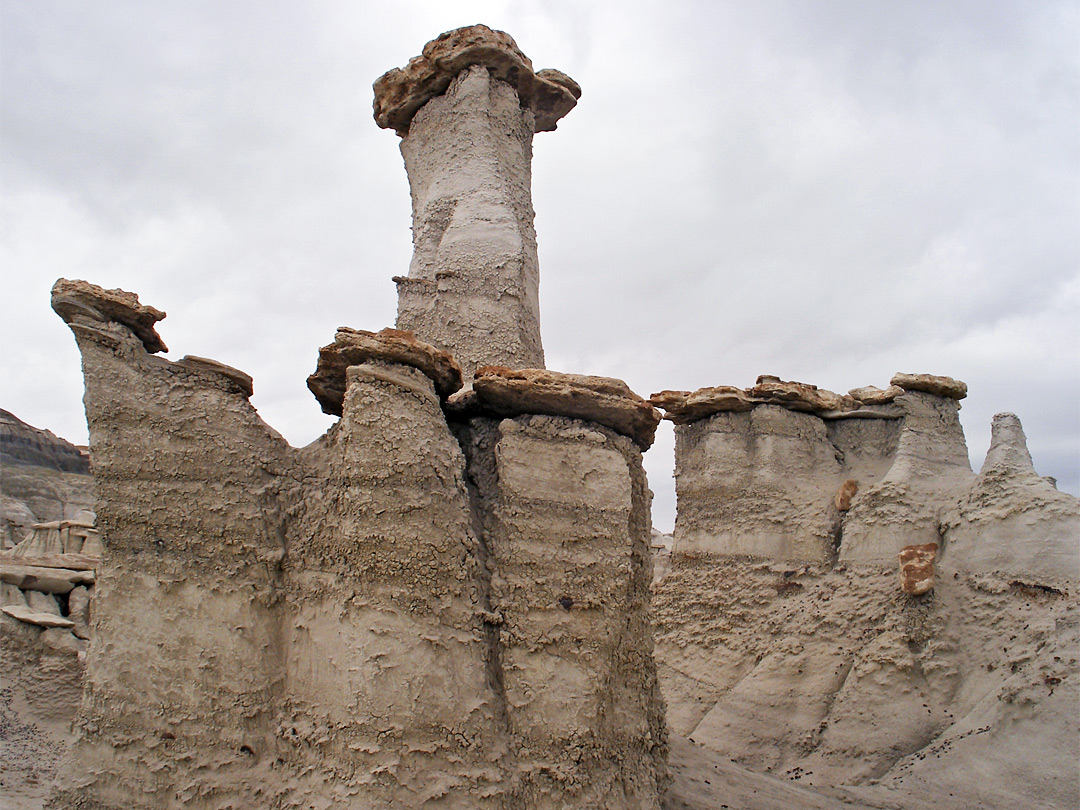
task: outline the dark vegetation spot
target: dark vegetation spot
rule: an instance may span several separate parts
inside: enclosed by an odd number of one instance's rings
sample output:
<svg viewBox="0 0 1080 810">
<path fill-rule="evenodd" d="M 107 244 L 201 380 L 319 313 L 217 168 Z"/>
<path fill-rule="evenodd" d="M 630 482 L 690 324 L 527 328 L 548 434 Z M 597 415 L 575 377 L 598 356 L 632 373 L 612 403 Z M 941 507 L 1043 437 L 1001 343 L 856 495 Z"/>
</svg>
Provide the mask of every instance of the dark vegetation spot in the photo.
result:
<svg viewBox="0 0 1080 810">
<path fill-rule="evenodd" d="M 802 590 L 804 586 L 797 581 L 781 579 L 773 583 L 771 587 L 775 588 L 778 594 L 787 593 Z"/>
<path fill-rule="evenodd" d="M 1009 583 L 1012 590 L 1029 598 L 1041 596 L 1067 596 L 1068 594 L 1062 590 L 1049 586 L 1036 583 L 1025 583 L 1019 580 L 1014 580 Z"/>
</svg>

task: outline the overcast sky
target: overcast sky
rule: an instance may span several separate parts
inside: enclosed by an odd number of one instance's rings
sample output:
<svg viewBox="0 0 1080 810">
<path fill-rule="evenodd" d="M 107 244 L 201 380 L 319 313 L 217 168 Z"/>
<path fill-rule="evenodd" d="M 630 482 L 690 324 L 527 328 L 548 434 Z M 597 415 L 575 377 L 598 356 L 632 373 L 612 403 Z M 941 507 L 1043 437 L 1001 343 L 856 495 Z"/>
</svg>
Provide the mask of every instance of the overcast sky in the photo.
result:
<svg viewBox="0 0 1080 810">
<path fill-rule="evenodd" d="M 560 68 L 581 83 L 584 96 L 555 132 L 536 135 L 533 171 L 541 270 L 543 335 L 549 369 L 623 377 L 638 393 L 726 384 L 749 386 L 764 372 L 841 392 L 866 384 L 885 386 L 896 370 L 951 375 L 970 384 L 961 415 L 975 468 L 982 464 L 994 412 L 1013 411 L 1022 419 L 1037 469 L 1075 494 L 1080 486 L 1080 12 L 1073 2 L 954 1 L 514 2 L 193 2 L 1 0 L 2 296 L 0 300 L 0 407 L 79 444 L 87 441 L 78 353 L 69 329 L 49 310 L 49 289 L 58 276 L 124 288 L 169 314 L 159 328 L 175 359 L 190 354 L 212 357 L 252 374 L 259 414 L 297 446 L 311 442 L 330 425 L 304 382 L 338 325 L 378 330 L 396 319 L 395 275 L 406 275 L 411 251 L 409 193 L 396 135 L 376 127 L 371 116 L 371 84 L 384 70 L 404 64 L 441 31 L 478 22 L 509 32 L 537 67 Z M 647 459 L 657 525 L 669 531 L 674 517 L 672 430 L 666 424 Z"/>
</svg>

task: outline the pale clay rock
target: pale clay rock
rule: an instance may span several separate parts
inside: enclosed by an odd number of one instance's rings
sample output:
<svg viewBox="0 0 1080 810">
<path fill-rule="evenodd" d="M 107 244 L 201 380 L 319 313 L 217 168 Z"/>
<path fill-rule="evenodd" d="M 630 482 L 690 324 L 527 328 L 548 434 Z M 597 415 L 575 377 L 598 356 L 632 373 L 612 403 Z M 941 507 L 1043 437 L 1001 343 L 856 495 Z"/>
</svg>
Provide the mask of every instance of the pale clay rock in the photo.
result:
<svg viewBox="0 0 1080 810">
<path fill-rule="evenodd" d="M 0 609 L 5 614 L 22 622 L 45 628 L 65 628 L 69 629 L 75 627 L 74 622 L 55 613 L 35 610 L 29 607 L 11 606 L 5 606 Z"/>
<path fill-rule="evenodd" d="M 934 562 L 937 555 L 938 543 L 906 546 L 898 553 L 899 567 L 900 588 L 906 595 L 918 596 L 927 593 L 934 588 Z"/>
<path fill-rule="evenodd" d="M 34 590 L 54 594 L 65 594 L 78 585 L 95 583 L 95 573 L 91 570 L 75 570 L 6 563 L 0 563 L 0 581 L 14 585 L 24 590 Z"/>
<path fill-rule="evenodd" d="M 6 582 L 0 581 L 0 606 L 14 606 L 27 607 L 27 600 L 23 591 L 16 586 Z"/>
<path fill-rule="evenodd" d="M 253 380 L 248 374 L 225 364 L 211 359 L 192 355 L 188 355 L 177 361 L 177 365 L 201 373 L 211 375 L 223 381 L 228 385 L 234 387 L 236 392 L 247 398 L 253 396 Z"/>
<path fill-rule="evenodd" d="M 895 401 L 904 409 L 904 417 L 899 422 L 899 438 L 888 471 L 880 480 L 864 485 L 843 520 L 840 559 L 845 562 L 888 565 L 903 546 L 940 542 L 942 515 L 970 486 L 975 477 L 971 469 L 963 429 L 959 420 L 959 404 L 955 399 L 917 391 L 909 391 Z"/>
<path fill-rule="evenodd" d="M 493 78 L 508 84 L 515 90 L 522 106 L 533 112 L 535 132 L 555 130 L 557 121 L 572 110 L 581 94 L 580 86 L 560 71 L 548 69 L 534 72 L 532 64 L 509 35 L 482 25 L 473 25 L 444 33 L 425 45 L 421 55 L 410 60 L 405 68 L 390 70 L 375 82 L 374 118 L 380 127 L 393 129 L 403 137 L 408 134 L 413 117 L 431 99 L 445 93 L 451 82 L 463 71 L 474 66 L 484 67 Z"/>
<path fill-rule="evenodd" d="M 996 572 L 1011 576 L 1029 576 L 1041 582 L 1062 584 L 1080 581 L 1080 499 L 1061 491 L 1034 470 L 1020 421 L 1013 413 L 1000 413 L 993 418 L 991 444 L 982 468 L 971 487 L 943 517 L 951 566 L 961 571 L 983 574 Z"/>
<path fill-rule="evenodd" d="M 780 405 L 762 404 L 747 412 L 723 412 L 687 425 L 676 425 L 675 472 L 678 505 L 674 535 L 673 560 L 680 555 L 750 555 L 772 559 L 825 562 L 834 556 L 839 515 L 833 507 L 833 497 L 840 482 L 849 476 L 838 460 L 836 446 L 830 441 L 828 424 L 813 414 L 790 410 Z"/>
<path fill-rule="evenodd" d="M 90 639 L 90 624 L 92 605 L 92 591 L 85 586 L 78 586 L 68 593 L 68 617 L 73 623 L 72 631 L 76 637 L 86 640 Z"/>
<path fill-rule="evenodd" d="M 393 277 L 398 287 L 397 328 L 414 332 L 419 339 L 451 352 L 468 380 L 478 366 L 495 365 L 517 368 L 544 368 L 539 309 L 539 268 L 531 191 L 533 115 L 522 107 L 513 88 L 493 78 L 486 68 L 474 66 L 457 75 L 444 95 L 431 99 L 415 117 L 401 147 L 411 191 L 413 252 L 407 277 Z"/>
<path fill-rule="evenodd" d="M 924 374 L 911 374 L 899 372 L 892 377 L 891 385 L 899 387 L 906 391 L 918 391 L 956 400 L 964 399 L 967 395 L 967 384 L 949 377 Z"/>
<path fill-rule="evenodd" d="M 35 565 L 51 565 L 51 567 L 82 567 L 78 565 L 65 565 L 64 561 L 71 557 L 72 561 L 84 557 L 99 557 L 101 549 L 100 542 L 100 535 L 92 521 L 80 520 L 59 520 L 34 524 L 29 532 L 15 547 L 0 555 L 0 560 Z M 30 557 L 39 560 L 57 558 L 57 563 L 29 562 Z"/>
<path fill-rule="evenodd" d="M 57 616 L 61 615 L 60 607 L 56 599 L 52 594 L 43 592 L 36 590 L 25 590 L 27 605 L 30 610 L 40 613 L 46 613 L 53 614 Z"/>
<path fill-rule="evenodd" d="M 432 376 L 445 380 L 449 362 L 387 354 L 387 342 L 369 333 L 331 347 L 342 418 L 324 437 L 306 448 L 292 448 L 257 416 L 246 397 L 147 353 L 134 334 L 111 323 L 96 331 L 74 324 L 86 375 L 86 404 L 107 554 L 93 593 L 95 642 L 112 654 L 89 659 L 80 734 L 59 773 L 50 806 L 129 807 L 143 798 L 148 770 L 168 759 L 170 784 L 186 784 L 237 806 L 264 806 L 268 791 L 300 806 L 330 801 L 344 773 L 374 773 L 394 750 L 395 768 L 356 788 L 353 804 L 419 807 L 418 795 L 439 797 L 446 810 L 566 805 L 592 810 L 658 810 L 666 775 L 666 735 L 648 635 L 648 492 L 639 450 L 630 439 L 591 421 L 538 414 L 497 421 L 477 414 L 450 427 Z M 554 387 L 511 379 L 512 394 L 533 410 L 544 400 L 602 419 L 616 411 L 639 438 L 660 416 L 618 382 L 585 378 L 580 392 L 553 374 Z M 165 730 L 200 759 L 180 762 L 156 742 Z M 159 807 L 177 810 L 186 804 L 170 791 L 154 795 Z M 155 746 L 123 744 L 135 727 Z M 177 690 L 174 685 L 198 680 L 199 690 Z M 55 643 L 84 644 L 69 632 Z M 483 553 L 476 532 L 487 534 Z"/>
<path fill-rule="evenodd" d="M 540 414 L 563 416 L 595 422 L 629 437 L 644 450 L 651 446 L 660 417 L 659 412 L 646 401 L 629 389 L 623 381 L 612 378 L 561 373 L 540 369 L 523 369 L 515 370 L 488 365 L 477 370 L 472 386 L 473 398 L 466 403 L 484 412 L 500 416 L 514 416 L 522 414 Z"/>
</svg>

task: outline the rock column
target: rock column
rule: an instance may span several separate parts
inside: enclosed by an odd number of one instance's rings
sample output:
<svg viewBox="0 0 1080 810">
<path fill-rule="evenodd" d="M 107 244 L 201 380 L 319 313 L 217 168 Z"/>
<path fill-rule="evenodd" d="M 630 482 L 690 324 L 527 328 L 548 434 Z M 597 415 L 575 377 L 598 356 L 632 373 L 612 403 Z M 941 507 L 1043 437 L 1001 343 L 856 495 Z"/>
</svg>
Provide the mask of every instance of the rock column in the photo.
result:
<svg viewBox="0 0 1080 810">
<path fill-rule="evenodd" d="M 248 401 L 252 380 L 242 373 L 212 361 L 189 357 L 173 364 L 152 354 L 165 349 L 152 325 L 165 314 L 140 304 L 135 295 L 62 280 L 53 289 L 53 306 L 73 330 L 82 353 L 86 388 L 85 400 L 104 549 L 97 580 L 93 626 L 82 705 L 75 723 L 76 739 L 49 807 L 118 810 L 273 806 L 278 794 L 274 787 L 276 706 L 284 686 L 278 610 L 288 506 L 296 498 L 288 444 L 260 420 Z"/>
<path fill-rule="evenodd" d="M 478 550 L 464 480 L 464 456 L 445 422 L 432 380 L 417 368 L 374 358 L 344 368 L 343 418 L 316 452 L 323 457 L 324 483 L 310 492 L 290 570 L 287 633 L 289 693 L 282 719 L 289 759 L 303 776 L 296 794 L 297 806 L 386 808 L 504 808 L 503 766 L 506 744 L 496 694 L 489 678 L 487 636 L 479 609 Z M 329 366 L 330 346 L 320 362 Z"/>
<path fill-rule="evenodd" d="M 407 278 L 397 277 L 399 300 L 397 326 L 454 355 L 469 378 L 477 366 L 498 365 L 519 368 L 544 368 L 539 316 L 539 274 L 531 192 L 532 137 L 535 130 L 554 129 L 556 121 L 573 107 L 580 92 L 575 82 L 557 71 L 533 72 L 531 64 L 509 36 L 479 25 L 443 34 L 403 70 L 392 70 L 376 82 L 376 119 L 380 126 L 395 128 L 403 138 L 401 145 L 412 193 L 414 253 Z"/>
</svg>

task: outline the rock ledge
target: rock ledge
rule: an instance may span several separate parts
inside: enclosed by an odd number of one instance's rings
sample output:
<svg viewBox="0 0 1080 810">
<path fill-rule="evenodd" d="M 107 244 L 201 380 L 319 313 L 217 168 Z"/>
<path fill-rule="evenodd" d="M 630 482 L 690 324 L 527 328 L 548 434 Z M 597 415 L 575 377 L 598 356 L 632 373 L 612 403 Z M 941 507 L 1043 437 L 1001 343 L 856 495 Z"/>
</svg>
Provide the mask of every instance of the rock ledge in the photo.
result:
<svg viewBox="0 0 1080 810">
<path fill-rule="evenodd" d="M 456 394 L 448 400 L 448 412 L 457 416 L 486 415 L 509 417 L 525 414 L 564 416 L 596 422 L 629 437 L 644 450 L 651 446 L 660 417 L 659 412 L 634 392 L 621 380 L 604 377 L 561 373 L 542 369 L 526 369 L 514 370 L 498 366 L 483 366 L 476 371 L 472 389 Z"/>
<path fill-rule="evenodd" d="M 137 295 L 120 289 L 109 290 L 82 280 L 69 280 L 61 278 L 56 281 L 52 289 L 52 308 L 69 326 L 77 316 L 84 316 L 103 323 L 116 322 L 129 328 L 141 341 L 148 353 L 167 352 L 168 348 L 155 330 L 154 324 L 166 317 L 166 313 L 153 307 L 141 304 Z"/>
<path fill-rule="evenodd" d="M 496 78 L 514 87 L 523 106 L 531 110 L 535 117 L 534 132 L 555 130 L 558 121 L 572 110 L 581 94 L 580 86 L 568 76 L 557 70 L 547 69 L 534 72 L 532 63 L 508 34 L 480 25 L 473 25 L 444 33 L 425 45 L 421 55 L 410 60 L 406 68 L 393 68 L 374 82 L 374 117 L 380 127 L 394 129 L 400 137 L 407 135 L 413 116 L 429 100 L 444 93 L 456 76 L 468 67 L 481 64 Z"/>
<path fill-rule="evenodd" d="M 347 367 L 374 360 L 411 366 L 422 372 L 433 381 L 437 393 L 443 398 L 462 388 L 462 375 L 460 367 L 449 353 L 421 341 L 410 331 L 387 328 L 377 333 L 341 327 L 336 332 L 334 343 L 320 348 L 316 371 L 308 377 L 307 384 L 326 414 L 341 416 L 347 381 Z"/>
</svg>

